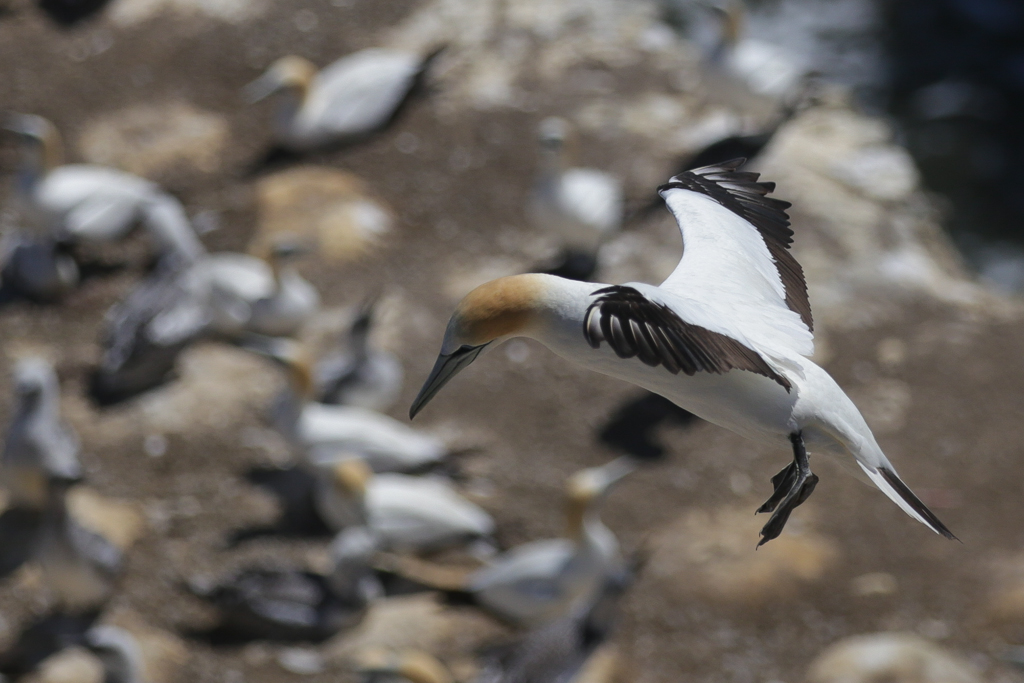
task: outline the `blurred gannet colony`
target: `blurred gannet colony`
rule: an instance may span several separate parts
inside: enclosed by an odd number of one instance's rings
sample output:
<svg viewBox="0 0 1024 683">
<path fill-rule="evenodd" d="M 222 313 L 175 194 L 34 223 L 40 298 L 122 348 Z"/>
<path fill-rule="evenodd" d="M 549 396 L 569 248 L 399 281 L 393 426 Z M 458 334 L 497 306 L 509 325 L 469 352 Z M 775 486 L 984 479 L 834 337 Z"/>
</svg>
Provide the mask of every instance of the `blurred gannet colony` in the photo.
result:
<svg viewBox="0 0 1024 683">
<path fill-rule="evenodd" d="M 813 342 L 865 325 L 896 321 L 909 300 L 950 305 L 967 316 L 1006 315 L 1016 307 L 966 278 L 924 198 L 913 163 L 882 120 L 857 112 L 839 60 L 819 60 L 821 43 L 851 2 L 802 24 L 801 41 L 781 41 L 777 26 L 792 10 L 736 0 L 422 0 L 382 30 L 312 48 L 323 16 L 352 11 L 353 0 L 287 10 L 270 2 L 45 1 L 38 4 L 60 23 L 112 32 L 117 42 L 177 22 L 247 35 L 236 64 L 217 75 L 226 111 L 207 114 L 238 148 L 180 179 L 173 164 L 136 167 L 172 187 L 113 166 L 72 162 L 78 122 L 59 111 L 5 114 L 15 179 L 2 216 L 2 300 L 21 316 L 93 319 L 99 338 L 3 344 L 14 387 L 0 468 L 0 575 L 29 605 L 17 620 L 0 619 L 0 676 L 5 680 L 147 683 L 249 679 L 237 670 L 182 674 L 191 659 L 223 656 L 260 675 L 272 659 L 285 673 L 381 683 L 605 683 L 638 679 L 646 654 L 632 624 L 617 638 L 618 607 L 665 579 L 701 584 L 654 547 L 666 533 L 636 533 L 637 518 L 666 521 L 724 495 L 747 496 L 755 454 L 729 452 L 702 431 L 714 467 L 735 458 L 738 469 L 695 492 L 688 463 L 668 463 L 661 426 L 692 429 L 702 418 L 792 456 L 758 511 L 772 515 L 748 550 L 769 541 L 742 594 L 811 584 L 838 551 L 809 532 L 824 503 L 801 508 L 818 483 L 808 455 L 839 453 L 914 519 L 953 539 L 935 513 L 897 475 L 850 395 L 823 370 Z M 648 390 L 616 408 L 580 374 L 532 357 L 534 346 L 512 341 L 504 349 L 511 372 L 486 359 L 466 375 L 457 407 L 426 426 L 406 423 L 459 372 L 517 335 L 541 341 L 559 356 Z M 540 429 L 508 409 L 531 391 L 557 391 L 563 435 L 535 453 L 516 452 L 509 437 Z M 454 145 L 426 172 L 405 161 L 438 142 L 407 125 L 406 107 L 439 126 L 474 126 L 479 149 Z M 627 489 L 642 478 L 678 498 L 678 510 L 626 510 Z M 443 332 L 441 352 L 415 400 L 405 376 L 425 370 L 422 354 Z M 96 254 L 132 253 L 141 226 L 145 255 L 104 271 L 89 260 Z M 712 572 L 733 550 L 694 535 L 695 552 Z M 828 674 L 849 652 L 838 647 L 810 668 L 812 680 L 862 680 Z M 592 442 L 580 443 L 573 420 L 595 428 Z M 888 511 L 857 510 L 844 498 L 836 507 L 865 518 Z M 145 470 L 158 484 L 135 492 L 136 473 Z M 117 112 L 103 119 L 107 139 L 117 140 Z M 127 165 L 131 144 L 102 160 Z M 475 226 L 454 222 L 473 201 Z M 666 624 L 690 619 L 662 606 Z M 133 72 L 147 88 L 154 64 Z M 645 559 L 654 553 L 654 579 L 646 584 Z M 146 125 L 159 125 L 159 107 L 149 108 Z M 881 595 L 890 583 L 861 581 Z M 62 358 L 52 350 L 84 346 Z"/>
</svg>

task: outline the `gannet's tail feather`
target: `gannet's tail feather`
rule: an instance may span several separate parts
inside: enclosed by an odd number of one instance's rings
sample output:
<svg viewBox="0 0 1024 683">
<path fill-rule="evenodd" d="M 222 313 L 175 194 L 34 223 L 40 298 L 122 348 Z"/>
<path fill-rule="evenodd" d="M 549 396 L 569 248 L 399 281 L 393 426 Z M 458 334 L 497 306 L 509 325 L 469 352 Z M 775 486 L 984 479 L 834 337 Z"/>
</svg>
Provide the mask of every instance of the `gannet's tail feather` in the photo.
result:
<svg viewBox="0 0 1024 683">
<path fill-rule="evenodd" d="M 951 540 L 959 540 L 889 467 L 881 466 L 874 468 L 858 463 L 874 484 L 909 515 L 927 526 L 937 533 Z"/>
</svg>

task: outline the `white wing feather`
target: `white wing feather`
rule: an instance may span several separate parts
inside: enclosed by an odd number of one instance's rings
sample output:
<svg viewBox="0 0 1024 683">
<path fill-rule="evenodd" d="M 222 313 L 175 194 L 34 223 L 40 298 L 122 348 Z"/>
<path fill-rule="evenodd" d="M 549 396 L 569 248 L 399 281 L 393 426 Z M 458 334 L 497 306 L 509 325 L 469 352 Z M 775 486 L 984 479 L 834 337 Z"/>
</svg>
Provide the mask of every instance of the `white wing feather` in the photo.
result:
<svg viewBox="0 0 1024 683">
<path fill-rule="evenodd" d="M 678 222 L 683 240 L 683 255 L 677 267 L 655 292 L 660 290 L 662 302 L 671 306 L 685 321 L 729 336 L 772 358 L 783 359 L 796 354 L 807 356 L 813 354 L 813 335 L 799 315 L 787 306 L 785 290 L 774 261 L 759 231 L 747 221 L 709 197 L 690 190 L 674 188 L 664 193 L 666 203 Z M 645 287 L 642 291 L 648 295 L 653 288 Z"/>
<path fill-rule="evenodd" d="M 319 121 L 325 127 L 339 134 L 352 135 L 368 132 L 383 124 L 393 113 L 408 92 L 420 68 L 421 60 L 417 55 L 381 49 L 367 49 L 348 56 L 328 66 L 317 75 L 310 92 L 310 97 L 301 115 L 309 121 Z"/>
</svg>

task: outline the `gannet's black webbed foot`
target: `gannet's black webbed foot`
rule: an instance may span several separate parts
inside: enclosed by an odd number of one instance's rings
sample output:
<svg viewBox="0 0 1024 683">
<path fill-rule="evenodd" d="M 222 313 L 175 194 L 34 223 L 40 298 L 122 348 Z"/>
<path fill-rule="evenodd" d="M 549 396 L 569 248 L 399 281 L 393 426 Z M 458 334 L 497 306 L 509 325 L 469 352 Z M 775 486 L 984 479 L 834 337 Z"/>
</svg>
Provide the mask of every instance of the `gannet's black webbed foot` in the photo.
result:
<svg viewBox="0 0 1024 683">
<path fill-rule="evenodd" d="M 789 435 L 794 451 L 794 461 L 786 466 L 771 479 L 775 490 L 771 497 L 758 509 L 757 513 L 773 512 L 772 516 L 760 532 L 761 539 L 758 543 L 758 547 L 780 535 L 793 510 L 807 500 L 813 491 L 819 479 L 809 468 L 809 461 L 801 433 L 797 432 Z"/>
</svg>

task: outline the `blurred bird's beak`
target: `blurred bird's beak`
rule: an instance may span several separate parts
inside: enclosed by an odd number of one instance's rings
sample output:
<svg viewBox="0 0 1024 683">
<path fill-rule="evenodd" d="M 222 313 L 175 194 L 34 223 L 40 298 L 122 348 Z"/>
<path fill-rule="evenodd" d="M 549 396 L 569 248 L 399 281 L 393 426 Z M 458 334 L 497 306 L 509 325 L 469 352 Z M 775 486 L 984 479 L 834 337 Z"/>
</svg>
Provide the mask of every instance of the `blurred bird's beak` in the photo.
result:
<svg viewBox="0 0 1024 683">
<path fill-rule="evenodd" d="M 607 489 L 637 469 L 637 462 L 633 459 L 627 456 L 621 456 L 603 466 L 604 482 L 604 488 Z"/>
<path fill-rule="evenodd" d="M 28 124 L 25 116 L 15 113 L 8 113 L 3 116 L 1 127 L 5 131 L 19 135 L 32 135 L 33 131 Z"/>
<path fill-rule="evenodd" d="M 463 346 L 450 354 L 440 354 L 431 372 L 413 403 L 410 409 L 410 419 L 414 418 L 421 410 L 453 377 L 475 360 L 488 344 L 477 346 Z"/>
<path fill-rule="evenodd" d="M 244 87 L 242 91 L 243 99 L 249 104 L 253 104 L 262 100 L 276 92 L 280 87 L 279 79 L 272 73 L 269 72 L 264 74 Z"/>
</svg>

